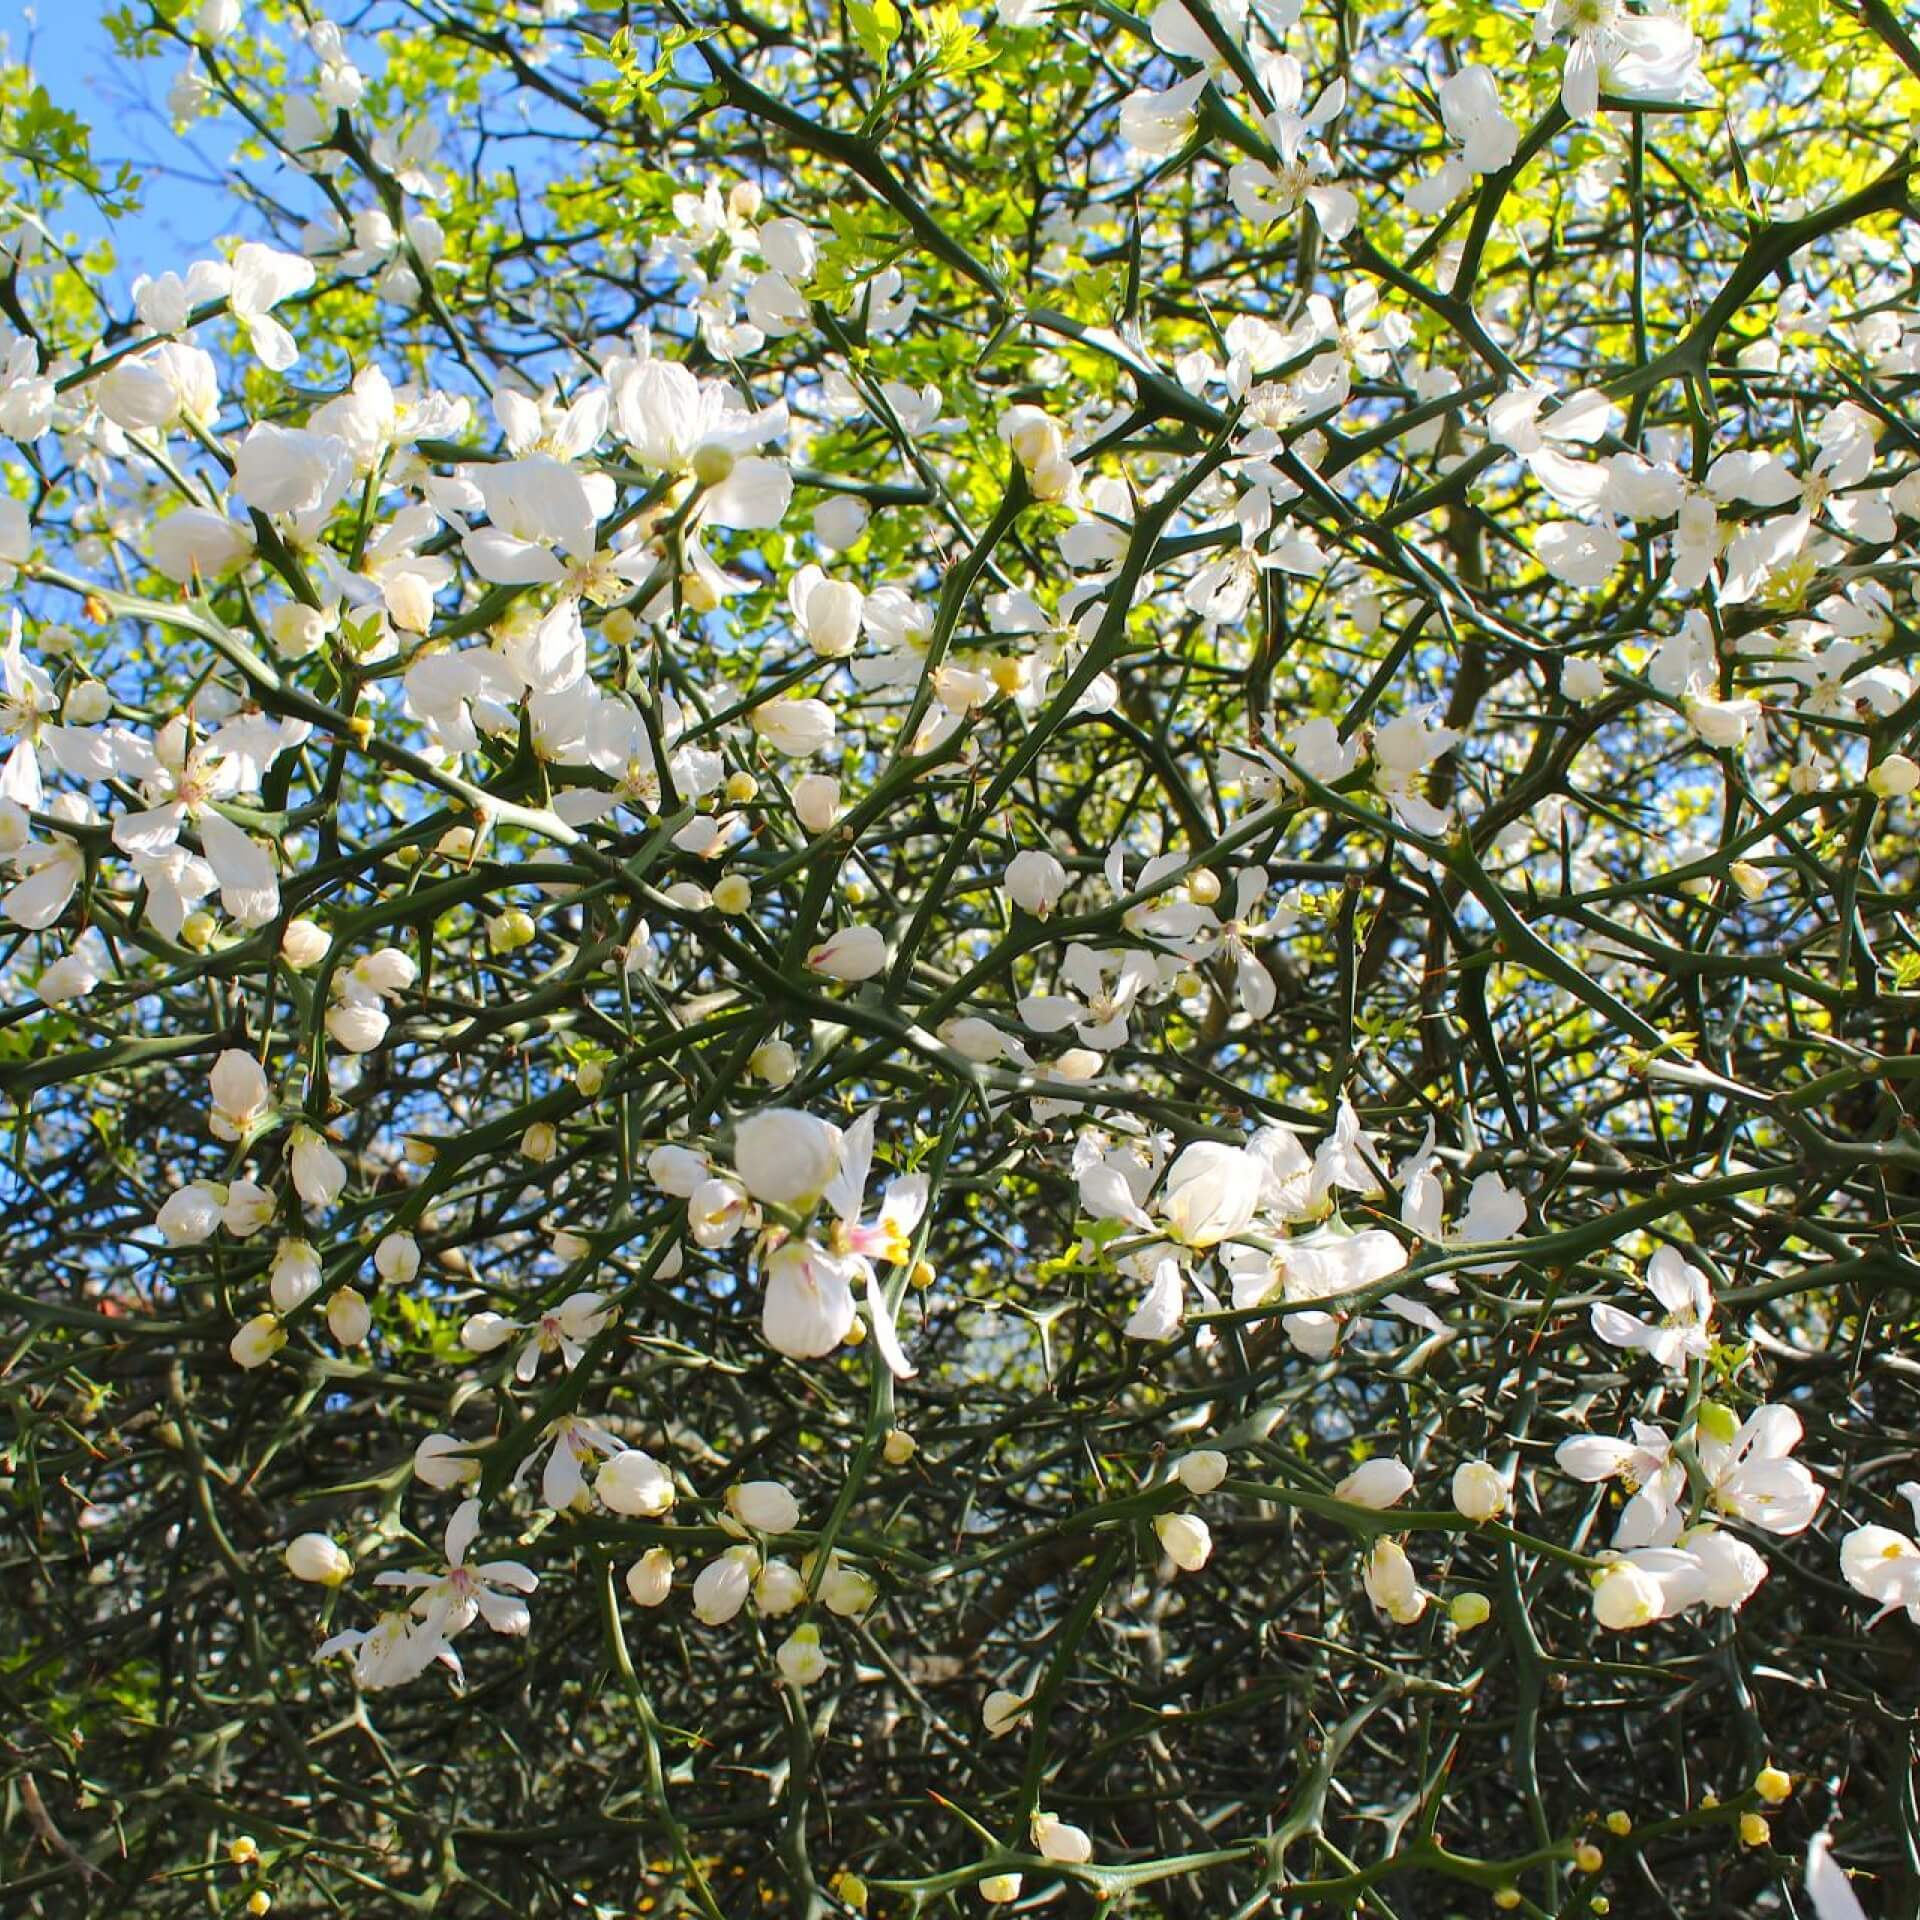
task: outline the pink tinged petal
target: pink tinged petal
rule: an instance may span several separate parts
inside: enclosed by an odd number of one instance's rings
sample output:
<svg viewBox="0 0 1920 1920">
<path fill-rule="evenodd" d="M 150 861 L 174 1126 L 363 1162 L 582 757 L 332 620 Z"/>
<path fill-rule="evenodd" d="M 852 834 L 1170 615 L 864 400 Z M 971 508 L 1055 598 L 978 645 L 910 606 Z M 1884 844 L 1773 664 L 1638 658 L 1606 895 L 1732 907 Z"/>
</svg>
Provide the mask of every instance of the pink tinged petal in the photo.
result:
<svg viewBox="0 0 1920 1920">
<path fill-rule="evenodd" d="M 866 1280 L 866 1299 L 876 1344 L 881 1355 L 892 1374 L 899 1379 L 913 1378 L 918 1371 L 907 1357 L 900 1342 L 893 1314 L 888 1305 L 885 1293 L 873 1268 L 868 1266 Z"/>
<path fill-rule="evenodd" d="M 478 1499 L 469 1499 L 461 1503 L 449 1523 L 445 1538 L 448 1566 L 460 1567 L 479 1530 L 481 1504 Z"/>
<path fill-rule="evenodd" d="M 499 1634 L 516 1637 L 526 1634 L 530 1625 L 531 1613 L 524 1600 L 482 1589 L 474 1598 L 480 1616 L 492 1630 Z"/>
<path fill-rule="evenodd" d="M 522 1563 L 510 1560 L 481 1563 L 474 1568 L 475 1575 L 488 1586 L 507 1588 L 522 1593 L 530 1593 L 537 1590 L 539 1583 L 537 1575 Z"/>
<path fill-rule="evenodd" d="M 863 1206 L 865 1189 L 871 1170 L 874 1137 L 878 1114 L 877 1109 L 869 1108 L 844 1132 L 838 1171 L 825 1190 L 824 1199 L 840 1219 L 850 1222 L 858 1221 Z"/>
</svg>

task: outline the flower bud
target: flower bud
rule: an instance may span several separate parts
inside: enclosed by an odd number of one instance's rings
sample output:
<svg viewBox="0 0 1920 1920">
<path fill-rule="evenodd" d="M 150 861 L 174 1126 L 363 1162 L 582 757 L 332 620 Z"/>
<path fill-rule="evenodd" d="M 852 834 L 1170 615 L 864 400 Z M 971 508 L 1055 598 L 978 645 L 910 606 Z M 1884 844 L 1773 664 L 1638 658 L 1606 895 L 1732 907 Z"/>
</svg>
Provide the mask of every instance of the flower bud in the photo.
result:
<svg viewBox="0 0 1920 1920">
<path fill-rule="evenodd" d="M 1004 885 L 1009 898 L 1022 910 L 1040 919 L 1048 918 L 1068 884 L 1068 871 L 1056 856 L 1043 850 L 1027 850 L 1015 855 L 1005 870 Z"/>
<path fill-rule="evenodd" d="M 1187 877 L 1186 888 L 1188 897 L 1196 906 L 1212 906 L 1221 898 L 1222 888 L 1219 877 L 1210 869 L 1202 868 L 1196 870 Z"/>
<path fill-rule="evenodd" d="M 1226 1454 L 1215 1449 L 1198 1449 L 1183 1455 L 1175 1464 L 1176 1475 L 1189 1493 L 1196 1497 L 1203 1497 L 1217 1489 L 1228 1475 L 1230 1463 Z"/>
<path fill-rule="evenodd" d="M 517 1324 L 494 1312 L 484 1311 L 471 1315 L 462 1326 L 460 1338 L 463 1347 L 470 1353 L 483 1356 L 498 1350 L 519 1330 Z"/>
<path fill-rule="evenodd" d="M 1629 1562 L 1618 1562 L 1605 1569 L 1594 1589 L 1594 1614 L 1599 1626 L 1612 1631 L 1629 1631 L 1646 1625 L 1661 1616 L 1664 1597 L 1658 1582 L 1650 1574 Z"/>
<path fill-rule="evenodd" d="M 804 1602 L 806 1595 L 806 1584 L 796 1569 L 783 1560 L 770 1559 L 761 1568 L 754 1582 L 754 1597 L 757 1610 L 763 1617 L 777 1617 L 792 1611 Z"/>
<path fill-rule="evenodd" d="M 271 1313 L 263 1313 L 242 1324 L 230 1343 L 230 1357 L 243 1369 L 252 1370 L 267 1363 L 285 1344 L 287 1336 L 278 1319 Z"/>
<path fill-rule="evenodd" d="M 533 917 L 522 908 L 509 909 L 487 922 L 487 939 L 490 950 L 496 954 L 504 954 L 531 944 L 538 933 Z"/>
<path fill-rule="evenodd" d="M 851 983 L 871 978 L 886 966 L 888 955 L 885 937 L 878 928 L 862 925 L 855 925 L 843 929 L 809 951 L 806 962 L 809 969 L 840 981 Z"/>
<path fill-rule="evenodd" d="M 752 1054 L 749 1064 L 752 1071 L 770 1086 L 777 1088 L 789 1084 L 798 1072 L 798 1055 L 789 1042 L 773 1039 L 762 1043 Z"/>
<path fill-rule="evenodd" d="M 1770 1764 L 1762 1767 L 1756 1775 L 1753 1783 L 1754 1789 L 1762 1801 L 1770 1805 L 1781 1805 L 1791 1796 L 1793 1785 L 1791 1775 Z"/>
<path fill-rule="evenodd" d="M 536 1164 L 544 1164 L 554 1159 L 558 1152 L 559 1140 L 557 1129 L 549 1122 L 541 1121 L 530 1124 L 523 1134 L 520 1144 L 520 1152 L 523 1157 Z"/>
<path fill-rule="evenodd" d="M 917 1450 L 917 1443 L 911 1434 L 899 1428 L 892 1428 L 884 1436 L 882 1450 L 886 1463 L 896 1467 L 905 1465 L 912 1460 Z"/>
<path fill-rule="evenodd" d="M 989 1904 L 1008 1904 L 1019 1898 L 1024 1878 L 1017 1872 L 1005 1872 L 982 1877 L 977 1886 L 983 1900 Z"/>
<path fill-rule="evenodd" d="M 302 917 L 290 921 L 282 937 L 281 956 L 293 971 L 304 971 L 319 963 L 331 948 L 331 938 L 319 924 L 311 919 Z"/>
<path fill-rule="evenodd" d="M 1003 1688 L 996 1688 L 987 1695 L 982 1710 L 982 1724 L 990 1737 L 999 1738 L 1013 1730 L 1023 1716 L 1028 1703 L 1025 1697 Z"/>
<path fill-rule="evenodd" d="M 1456 1595 L 1449 1606 L 1449 1618 L 1456 1630 L 1462 1632 L 1472 1631 L 1485 1624 L 1491 1616 L 1491 1604 L 1485 1594 L 1469 1591 Z"/>
<path fill-rule="evenodd" d="M 1738 1828 L 1741 1844 L 1748 1848 L 1757 1848 L 1769 1844 L 1771 1836 L 1770 1825 L 1764 1816 L 1754 1811 L 1746 1811 L 1739 1816 Z"/>
<path fill-rule="evenodd" d="M 725 1501 L 726 1509 L 740 1524 L 757 1532 L 771 1534 L 792 1532 L 799 1526 L 801 1514 L 797 1500 L 785 1486 L 775 1481 L 763 1480 L 738 1484 L 728 1490 Z"/>
<path fill-rule="evenodd" d="M 353 1560 L 335 1541 L 325 1534 L 310 1532 L 296 1537 L 286 1549 L 284 1559 L 288 1570 L 297 1580 L 332 1587 L 341 1585 L 353 1572 Z"/>
<path fill-rule="evenodd" d="M 838 1170 L 842 1138 L 839 1127 L 796 1109 L 770 1108 L 750 1116 L 736 1126 L 732 1161 L 749 1195 L 758 1201 L 787 1206 L 811 1204 L 825 1189 Z"/>
<path fill-rule="evenodd" d="M 792 784 L 791 795 L 796 815 L 803 827 L 813 834 L 824 833 L 833 825 L 840 809 L 840 790 L 838 780 L 828 775 L 812 773 L 802 776 Z"/>
<path fill-rule="evenodd" d="M 671 1554 L 664 1547 L 655 1547 L 643 1554 L 627 1571 L 625 1582 L 629 1595 L 637 1605 L 649 1608 L 657 1607 L 665 1603 L 671 1592 L 673 1567 Z"/>
<path fill-rule="evenodd" d="M 714 909 L 725 917 L 737 917 L 747 912 L 752 903 L 753 895 L 750 883 L 738 873 L 729 873 L 721 878 L 712 889 L 711 897 Z"/>
<path fill-rule="evenodd" d="M 794 1687 L 804 1687 L 822 1678 L 830 1664 L 821 1646 L 819 1628 L 810 1624 L 796 1629 L 776 1652 L 775 1658 L 781 1674 Z"/>
<path fill-rule="evenodd" d="M 421 1267 L 421 1253 L 417 1242 L 410 1233 L 398 1231 L 384 1235 L 375 1247 L 374 1266 L 381 1279 L 391 1285 L 408 1285 L 415 1279 Z"/>
<path fill-rule="evenodd" d="M 370 1308 L 364 1296 L 355 1288 L 348 1286 L 339 1289 L 329 1298 L 326 1311 L 328 1327 L 335 1340 L 343 1347 L 355 1347 L 367 1340 L 371 1324 Z"/>
<path fill-rule="evenodd" d="M 710 1563 L 696 1577 L 693 1588 L 693 1601 L 696 1617 L 704 1624 L 716 1626 L 726 1624 L 738 1614 L 749 1596 L 756 1555 L 751 1548 L 734 1548 Z"/>
<path fill-rule="evenodd" d="M 1156 1516 L 1153 1523 L 1163 1549 L 1178 1568 L 1186 1572 L 1197 1572 L 1206 1565 L 1212 1550 L 1211 1535 L 1205 1521 L 1192 1514 L 1176 1512 Z"/>
<path fill-rule="evenodd" d="M 1920 786 L 1920 765 L 1904 754 L 1894 753 L 1887 756 L 1871 768 L 1867 776 L 1867 785 L 1876 796 L 1885 799 L 1910 795 Z"/>
<path fill-rule="evenodd" d="M 1030 1830 L 1034 1847 L 1043 1857 L 1061 1864 L 1084 1864 L 1092 1859 L 1091 1837 L 1081 1828 L 1062 1821 L 1051 1812 L 1036 1810 L 1031 1817 Z"/>
<path fill-rule="evenodd" d="M 641 1449 L 630 1449 L 615 1454 L 600 1467 L 594 1485 L 601 1502 L 613 1512 L 632 1517 L 656 1518 L 671 1510 L 677 1494 L 669 1471 Z"/>
<path fill-rule="evenodd" d="M 1505 1479 L 1495 1467 L 1483 1460 L 1465 1461 L 1456 1469 L 1452 1479 L 1452 1499 L 1457 1511 L 1470 1520 L 1481 1522 L 1497 1519 L 1506 1510 L 1508 1503 L 1508 1487 Z"/>
<path fill-rule="evenodd" d="M 276 1313 L 285 1314 L 294 1311 L 317 1291 L 322 1281 L 322 1264 L 317 1250 L 306 1239 L 287 1237 L 278 1243 L 269 1268 L 269 1293 Z"/>
<path fill-rule="evenodd" d="M 1404 1498 L 1413 1486 L 1413 1477 L 1403 1463 L 1394 1458 L 1376 1458 L 1364 1462 L 1335 1486 L 1334 1495 L 1339 1500 L 1376 1510 L 1390 1509 Z"/>
<path fill-rule="evenodd" d="M 413 1459 L 413 1473 L 421 1483 L 436 1491 L 449 1491 L 476 1483 L 481 1476 L 481 1463 L 469 1455 L 463 1445 L 453 1436 L 445 1434 L 429 1434 L 417 1445 Z"/>
</svg>

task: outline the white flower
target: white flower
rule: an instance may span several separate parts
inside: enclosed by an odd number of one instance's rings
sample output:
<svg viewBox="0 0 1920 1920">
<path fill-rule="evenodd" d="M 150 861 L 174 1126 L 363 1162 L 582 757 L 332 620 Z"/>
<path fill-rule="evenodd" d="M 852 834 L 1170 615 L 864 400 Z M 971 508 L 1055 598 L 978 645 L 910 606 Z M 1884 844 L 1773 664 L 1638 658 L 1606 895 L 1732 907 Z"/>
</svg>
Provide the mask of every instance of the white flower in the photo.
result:
<svg viewBox="0 0 1920 1920">
<path fill-rule="evenodd" d="M 196 587 L 231 570 L 252 554 L 255 545 L 251 530 L 219 513 L 203 508 L 185 507 L 155 524 L 149 536 L 149 550 L 155 569 L 173 582 Z"/>
<path fill-rule="evenodd" d="M 843 1343 L 857 1316 L 852 1284 L 857 1273 L 851 1257 L 830 1253 L 804 1240 L 793 1240 L 775 1249 L 766 1262 L 762 1326 L 769 1344 L 780 1353 L 799 1359 L 822 1358 Z"/>
<path fill-rule="evenodd" d="M 1663 1246 L 1651 1257 L 1646 1274 L 1647 1287 L 1665 1312 L 1659 1323 L 1651 1324 L 1605 1302 L 1596 1302 L 1589 1311 L 1594 1333 L 1613 1346 L 1644 1352 L 1670 1372 L 1684 1372 L 1689 1359 L 1705 1358 L 1711 1343 L 1706 1329 L 1714 1307 L 1707 1274 L 1684 1260 L 1673 1247 Z"/>
<path fill-rule="evenodd" d="M 1795 1535 L 1810 1525 L 1826 1495 L 1803 1464 L 1788 1457 L 1802 1435 L 1800 1416 L 1785 1405 L 1765 1405 L 1749 1416 L 1730 1440 L 1720 1440 L 1704 1423 L 1695 1436 L 1698 1460 L 1718 1509 L 1773 1534 Z"/>
<path fill-rule="evenodd" d="M 1062 994 L 1025 996 L 1017 1005 L 1022 1022 L 1037 1032 L 1053 1034 L 1072 1026 L 1084 1046 L 1104 1052 L 1125 1045 L 1129 1037 L 1128 1018 L 1135 1001 L 1158 977 L 1153 961 L 1145 954 L 1132 950 L 1121 956 L 1103 956 L 1080 942 L 1070 943 L 1060 970 L 1062 984 L 1073 987 L 1079 999 Z"/>
<path fill-rule="evenodd" d="M 1211 78 L 1204 72 L 1194 75 L 1161 93 L 1142 88 L 1128 95 L 1121 105 L 1119 124 L 1121 137 L 1128 146 L 1156 157 L 1176 153 L 1195 131 L 1197 105 Z"/>
<path fill-rule="evenodd" d="M 538 1577 L 520 1562 L 504 1561 L 468 1566 L 465 1559 L 478 1533 L 481 1502 L 471 1498 L 460 1505 L 449 1522 L 445 1537 L 446 1565 L 434 1571 L 383 1572 L 375 1577 L 375 1585 L 400 1587 L 414 1593 L 410 1608 L 435 1638 L 451 1639 L 478 1617 L 496 1632 L 514 1637 L 527 1633 L 531 1615 L 523 1596 L 538 1589 Z"/>
<path fill-rule="evenodd" d="M 267 515 L 319 515 L 330 511 L 344 496 L 354 477 L 352 454 L 346 442 L 329 435 L 259 423 L 251 428 L 236 456 L 234 485 L 250 507 Z"/>
<path fill-rule="evenodd" d="M 228 304 L 234 318 L 241 323 L 260 362 L 272 371 L 285 371 L 298 358 L 298 349 L 292 335 L 270 312 L 275 305 L 313 286 L 316 275 L 311 261 L 254 242 L 243 243 L 234 254 Z"/>
<path fill-rule="evenodd" d="M 399 1610 L 383 1614 L 373 1629 L 349 1629 L 329 1638 L 316 1650 L 316 1659 L 326 1659 L 343 1652 L 355 1653 L 354 1677 L 358 1685 L 372 1691 L 405 1684 L 418 1677 L 437 1659 L 457 1673 L 461 1670 L 458 1656 L 444 1638 Z"/>
<path fill-rule="evenodd" d="M 1197 1250 L 1208 1249 L 1244 1231 L 1253 1221 L 1262 1196 L 1266 1168 L 1251 1152 L 1217 1142 L 1198 1141 L 1184 1149 L 1170 1168 L 1157 1202 L 1168 1230 L 1180 1243 Z"/>
</svg>

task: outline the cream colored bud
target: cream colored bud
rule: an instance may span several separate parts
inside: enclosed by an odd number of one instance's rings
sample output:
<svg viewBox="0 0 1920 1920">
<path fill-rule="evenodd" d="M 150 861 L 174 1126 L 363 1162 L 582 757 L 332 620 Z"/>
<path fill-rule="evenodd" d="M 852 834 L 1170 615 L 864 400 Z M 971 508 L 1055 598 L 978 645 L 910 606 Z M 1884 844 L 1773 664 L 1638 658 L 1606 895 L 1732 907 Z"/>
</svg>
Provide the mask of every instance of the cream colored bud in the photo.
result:
<svg viewBox="0 0 1920 1920">
<path fill-rule="evenodd" d="M 350 1286 L 337 1289 L 327 1302 L 326 1315 L 328 1327 L 335 1340 L 343 1347 L 354 1347 L 364 1343 L 370 1333 L 371 1315 L 367 1299 L 356 1289 Z"/>
<path fill-rule="evenodd" d="M 729 873 L 721 878 L 713 888 L 711 896 L 714 909 L 725 917 L 737 917 L 747 912 L 753 901 L 752 887 L 744 877 L 736 873 Z"/>
<path fill-rule="evenodd" d="M 1509 1490 L 1504 1476 L 1488 1462 L 1481 1460 L 1466 1461 L 1456 1468 L 1451 1485 L 1452 1499 L 1457 1511 L 1469 1520 L 1484 1522 L 1499 1518 L 1506 1510 L 1509 1503 Z"/>
<path fill-rule="evenodd" d="M 882 1450 L 885 1461 L 892 1466 L 903 1466 L 912 1460 L 917 1450 L 917 1443 L 911 1434 L 899 1428 L 892 1428 L 884 1437 Z"/>
<path fill-rule="evenodd" d="M 1904 754 L 1892 753 L 1872 767 L 1867 776 L 1867 784 L 1873 793 L 1883 799 L 1908 796 L 1920 787 L 1920 765 Z"/>
<path fill-rule="evenodd" d="M 335 1541 L 325 1534 L 310 1532 L 296 1537 L 285 1550 L 284 1563 L 294 1578 L 303 1582 L 331 1587 L 338 1587 L 352 1575 L 353 1560 Z"/>
<path fill-rule="evenodd" d="M 524 1158 L 537 1164 L 549 1163 L 558 1153 L 558 1131 L 551 1123 L 542 1121 L 531 1124 L 524 1132 L 520 1144 L 520 1152 Z"/>
<path fill-rule="evenodd" d="M 625 1582 L 629 1595 L 638 1606 L 653 1608 L 665 1603 L 671 1592 L 673 1569 L 671 1554 L 665 1548 L 657 1547 L 649 1550 L 628 1569 Z"/>
</svg>

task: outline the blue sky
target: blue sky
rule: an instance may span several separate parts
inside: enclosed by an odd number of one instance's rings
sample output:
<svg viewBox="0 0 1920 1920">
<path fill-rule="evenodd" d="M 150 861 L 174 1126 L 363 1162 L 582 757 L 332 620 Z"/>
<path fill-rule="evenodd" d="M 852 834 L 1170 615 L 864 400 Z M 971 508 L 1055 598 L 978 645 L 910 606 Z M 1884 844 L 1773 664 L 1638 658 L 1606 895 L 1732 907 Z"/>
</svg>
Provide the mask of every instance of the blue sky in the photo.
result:
<svg viewBox="0 0 1920 1920">
<path fill-rule="evenodd" d="M 127 160 L 145 177 L 142 212 L 120 224 L 115 236 L 123 291 L 135 273 L 182 266 L 205 251 L 236 210 L 216 184 L 232 123 L 204 122 L 184 141 L 173 134 L 163 100 L 174 73 L 169 62 L 123 63 L 99 20 L 108 0 L 0 0 L 0 24 L 11 58 L 27 58 L 55 101 L 79 114 L 92 127 L 95 156 L 103 162 Z M 66 210 L 72 230 L 88 238 L 99 236 L 104 223 L 76 196 Z"/>
</svg>

